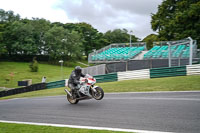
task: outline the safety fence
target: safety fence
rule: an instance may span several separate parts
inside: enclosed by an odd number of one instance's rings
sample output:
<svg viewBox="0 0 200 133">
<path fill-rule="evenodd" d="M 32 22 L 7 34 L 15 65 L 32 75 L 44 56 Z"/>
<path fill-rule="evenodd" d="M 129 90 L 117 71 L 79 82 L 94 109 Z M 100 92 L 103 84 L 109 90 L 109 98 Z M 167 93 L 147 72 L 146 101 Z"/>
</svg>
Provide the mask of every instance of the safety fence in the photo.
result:
<svg viewBox="0 0 200 133">
<path fill-rule="evenodd" d="M 129 71 L 123 72 L 119 72 L 117 73 L 118 77 L 118 81 L 124 80 L 137 79 L 146 79 L 150 78 L 149 69 L 145 69 L 141 70 Z"/>
<path fill-rule="evenodd" d="M 186 66 L 183 66 L 179 67 L 175 67 L 161 68 L 156 68 L 150 69 L 150 78 L 157 78 L 166 77 L 181 76 L 185 76 L 186 74 Z"/>
<path fill-rule="evenodd" d="M 108 82 L 117 81 L 118 79 L 117 73 L 109 73 L 111 74 L 99 75 L 94 76 L 95 80 L 96 78 L 97 83 L 106 82 Z"/>
<path fill-rule="evenodd" d="M 187 65 L 186 69 L 187 67 L 187 75 L 200 75 L 200 64 L 195 64 L 197 65 Z"/>
<path fill-rule="evenodd" d="M 61 81 L 57 81 L 46 83 L 46 85 L 47 89 L 54 88 L 64 87 L 65 85 L 65 80 L 59 80 Z"/>
<path fill-rule="evenodd" d="M 27 92 L 40 90 L 44 89 L 48 89 L 46 87 L 46 83 L 37 83 L 39 84 L 34 84 L 29 86 L 18 88 L 13 89 L 4 91 L 0 91 L 0 97 L 8 96 L 17 94 Z"/>
<path fill-rule="evenodd" d="M 191 65 L 176 67 L 167 67 L 159 68 L 147 69 L 131 71 L 121 72 L 114 73 L 102 75 L 98 75 L 94 76 L 97 80 L 97 83 L 105 82 L 120 81 L 124 80 L 139 79 L 159 78 L 166 77 L 182 76 L 191 75 L 200 75 L 200 64 L 195 64 L 197 65 Z"/>
</svg>

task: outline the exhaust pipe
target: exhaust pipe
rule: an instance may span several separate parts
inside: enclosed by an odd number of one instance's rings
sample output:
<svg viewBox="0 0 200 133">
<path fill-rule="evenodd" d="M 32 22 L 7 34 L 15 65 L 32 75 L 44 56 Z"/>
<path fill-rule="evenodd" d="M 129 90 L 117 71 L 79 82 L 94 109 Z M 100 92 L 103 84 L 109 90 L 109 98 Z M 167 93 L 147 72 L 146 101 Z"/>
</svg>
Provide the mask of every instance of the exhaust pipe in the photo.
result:
<svg viewBox="0 0 200 133">
<path fill-rule="evenodd" d="M 72 96 L 72 94 L 66 89 L 64 89 L 66 93 L 70 95 L 71 98 Z"/>
</svg>

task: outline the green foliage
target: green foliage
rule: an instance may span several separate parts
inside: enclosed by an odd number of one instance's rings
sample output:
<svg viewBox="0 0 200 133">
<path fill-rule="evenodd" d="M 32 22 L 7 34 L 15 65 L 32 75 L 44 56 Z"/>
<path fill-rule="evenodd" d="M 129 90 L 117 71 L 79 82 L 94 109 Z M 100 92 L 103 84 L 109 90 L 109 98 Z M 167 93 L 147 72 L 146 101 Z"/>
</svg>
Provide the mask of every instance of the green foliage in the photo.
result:
<svg viewBox="0 0 200 133">
<path fill-rule="evenodd" d="M 199 42 L 200 42 L 200 36 L 199 37 L 200 31 L 200 14 L 199 16 L 200 8 L 200 1 L 198 0 L 164 0 L 160 6 L 159 4 L 158 11 L 156 14 L 152 14 L 152 19 L 151 23 L 152 27 L 153 30 L 158 32 L 159 34 L 159 38 L 162 40 L 173 40 L 182 39 L 190 36 L 191 37 Z M 200 43 L 199 43 L 198 47 L 200 48 Z"/>
<path fill-rule="evenodd" d="M 111 30 L 107 31 L 104 35 L 104 37 L 107 41 L 107 45 L 111 44 L 112 43 L 125 43 L 130 42 L 130 35 L 128 34 L 128 30 L 124 29 L 123 30 L 119 29 L 116 29 L 112 31 Z M 138 41 L 138 38 L 133 35 L 132 36 L 132 42 L 134 42 Z"/>
<path fill-rule="evenodd" d="M 151 34 L 147 36 L 141 41 L 146 42 L 147 48 L 147 49 L 151 49 L 153 47 L 153 43 L 154 41 L 158 41 L 159 40 L 157 35 L 153 34 Z"/>
<path fill-rule="evenodd" d="M 15 55 L 49 55 L 49 62 L 57 61 L 61 59 L 65 61 L 68 60 L 75 60 L 80 59 L 84 56 L 88 57 L 88 54 L 92 52 L 94 48 L 95 49 L 99 49 L 111 43 L 122 43 L 129 42 L 129 35 L 126 29 L 121 30 L 117 29 L 113 31 L 110 31 L 104 34 L 100 32 L 96 29 L 92 27 L 92 25 L 83 22 L 81 23 L 69 23 L 63 24 L 59 22 L 51 23 L 44 19 L 33 18 L 31 19 L 21 19 L 19 15 L 15 15 L 13 11 L 5 11 L 0 8 L 0 54 Z M 132 42 L 137 41 L 137 38 L 132 34 Z"/>
<path fill-rule="evenodd" d="M 38 63 L 36 59 L 36 57 L 34 57 L 33 60 L 29 66 L 31 70 L 31 72 L 38 72 Z"/>
<path fill-rule="evenodd" d="M 102 44 L 99 43 L 100 37 L 101 39 L 101 34 L 89 24 L 85 23 L 78 23 L 77 26 L 78 27 L 77 31 L 82 34 L 81 35 L 81 36 L 83 40 L 82 39 L 83 44 L 83 48 L 86 56 L 90 55 L 88 54 L 91 53 L 93 49 L 97 49 L 101 47 L 98 47 Z"/>
</svg>

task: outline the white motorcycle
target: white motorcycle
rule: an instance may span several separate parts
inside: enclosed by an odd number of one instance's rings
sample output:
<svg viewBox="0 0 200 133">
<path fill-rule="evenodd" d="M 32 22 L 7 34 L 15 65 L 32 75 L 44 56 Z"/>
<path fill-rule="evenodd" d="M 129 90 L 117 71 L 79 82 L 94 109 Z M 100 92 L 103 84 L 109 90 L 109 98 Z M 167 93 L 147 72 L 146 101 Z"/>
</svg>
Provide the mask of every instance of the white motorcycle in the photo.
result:
<svg viewBox="0 0 200 133">
<path fill-rule="evenodd" d="M 77 104 L 79 101 L 80 100 L 92 99 L 93 98 L 97 100 L 101 100 L 104 96 L 104 92 L 103 89 L 97 86 L 95 86 L 96 80 L 96 79 L 88 74 L 87 73 L 85 77 L 80 79 L 80 87 L 79 87 L 80 89 L 75 91 L 75 97 L 76 95 L 75 99 L 72 95 L 71 91 L 68 91 L 68 88 L 64 89 L 67 94 L 67 98 L 70 103 L 73 104 Z"/>
</svg>

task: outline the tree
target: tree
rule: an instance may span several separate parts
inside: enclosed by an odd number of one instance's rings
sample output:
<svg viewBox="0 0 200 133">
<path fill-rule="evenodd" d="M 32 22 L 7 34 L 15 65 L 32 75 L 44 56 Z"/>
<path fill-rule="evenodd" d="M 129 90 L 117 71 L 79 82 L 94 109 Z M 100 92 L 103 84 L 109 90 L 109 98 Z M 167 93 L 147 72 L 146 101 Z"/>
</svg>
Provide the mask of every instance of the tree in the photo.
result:
<svg viewBox="0 0 200 133">
<path fill-rule="evenodd" d="M 158 37 L 162 40 L 169 40 L 182 39 L 190 36 L 191 37 L 199 42 L 200 42 L 200 14 L 199 16 L 200 8 L 200 1 L 198 0 L 164 0 L 160 6 L 159 4 L 158 11 L 156 14 L 152 14 L 152 18 L 151 22 L 152 28 L 153 30 L 158 32 L 159 36 Z M 200 43 L 198 47 L 200 48 Z"/>
<path fill-rule="evenodd" d="M 2 9 L 0 9 L 0 23 L 12 22 L 18 20 L 20 20 L 20 15 L 19 14 L 15 15 L 13 11 L 5 11 Z"/>
<path fill-rule="evenodd" d="M 3 41 L 3 34 L 4 24 L 0 24 L 0 57 L 1 55 L 2 54 L 7 53 L 6 46 L 4 42 Z"/>
<path fill-rule="evenodd" d="M 44 47 L 45 45 L 44 36 L 47 31 L 51 28 L 51 23 L 48 21 L 44 19 L 32 18 L 34 19 L 30 21 L 31 26 L 32 24 L 33 30 L 33 36 L 34 42 L 37 48 L 37 54 L 43 54 L 47 51 L 45 51 L 45 47 Z"/>
<path fill-rule="evenodd" d="M 34 58 L 33 56 L 33 60 L 29 66 L 31 70 L 31 72 L 38 72 L 38 63 L 35 56 Z"/>
<path fill-rule="evenodd" d="M 20 16 L 17 14 L 16 16 L 13 11 L 5 11 L 2 9 L 0 9 L 0 47 L 1 51 L 0 49 L 0 54 L 3 53 L 7 53 L 7 51 L 10 55 L 12 51 L 12 43 L 14 38 L 10 38 L 10 34 L 12 34 L 11 31 L 12 30 L 11 25 L 13 22 L 18 21 L 20 20 Z"/>
<path fill-rule="evenodd" d="M 32 23 L 25 23 L 24 25 L 24 22 L 20 20 L 21 21 L 16 21 L 12 22 L 9 26 L 8 24 L 6 28 L 7 29 L 4 33 L 4 42 L 6 45 L 7 51 L 8 49 L 9 54 L 19 54 L 32 55 L 37 54 L 38 48 L 36 45 L 33 32 L 34 28 L 31 24 Z"/>
<path fill-rule="evenodd" d="M 107 41 L 107 45 L 111 44 L 112 43 L 126 43 L 130 41 L 130 35 L 128 34 L 128 30 L 124 29 L 123 30 L 119 29 L 116 29 L 112 31 L 111 30 L 107 31 L 104 35 L 104 37 Z M 135 37 L 135 35 L 132 35 L 132 42 L 136 42 L 138 39 L 139 38 Z"/>
<path fill-rule="evenodd" d="M 83 49 L 86 56 L 88 57 L 89 53 L 91 53 L 93 49 L 99 48 L 100 42 L 99 44 L 99 40 L 102 34 L 97 31 L 97 29 L 94 29 L 90 24 L 84 23 L 79 23 L 77 24 L 76 25 L 76 32 L 77 30 L 80 34 L 82 39 L 83 45 Z"/>
<path fill-rule="evenodd" d="M 69 57 L 70 58 L 76 58 L 80 57 L 80 53 L 82 55 L 81 45 L 81 41 L 80 37 L 78 33 L 74 31 L 70 33 L 69 31 L 60 26 L 57 26 L 55 25 L 44 34 L 45 48 L 44 48 L 47 52 L 48 55 L 50 55 L 51 59 L 56 60 L 57 60 L 63 57 L 65 58 Z"/>
<path fill-rule="evenodd" d="M 153 47 L 153 43 L 154 41 L 158 41 L 159 40 L 157 35 L 153 34 L 151 34 L 147 36 L 141 41 L 146 42 L 147 48 L 147 49 L 151 49 Z"/>
</svg>

